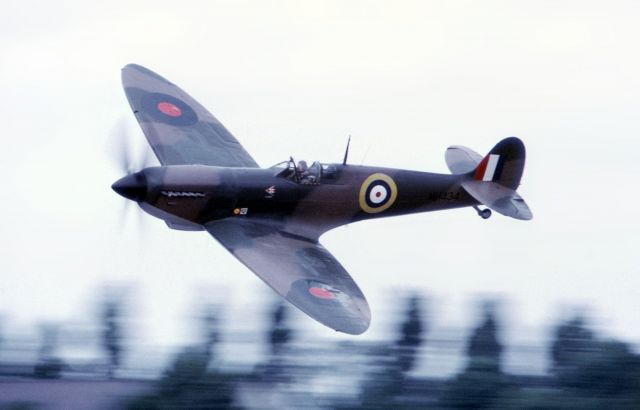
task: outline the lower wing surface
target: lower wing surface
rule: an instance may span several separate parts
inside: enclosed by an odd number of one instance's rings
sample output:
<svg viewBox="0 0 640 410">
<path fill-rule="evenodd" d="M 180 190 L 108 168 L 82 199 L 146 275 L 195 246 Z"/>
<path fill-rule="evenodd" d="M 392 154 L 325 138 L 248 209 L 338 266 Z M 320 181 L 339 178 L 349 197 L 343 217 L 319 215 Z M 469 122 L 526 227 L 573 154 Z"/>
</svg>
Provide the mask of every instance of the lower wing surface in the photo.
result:
<svg viewBox="0 0 640 410">
<path fill-rule="evenodd" d="M 212 222 L 206 225 L 207 231 L 245 265 L 278 293 L 315 320 L 335 330 L 350 334 L 361 334 L 368 328 L 371 316 L 368 304 L 363 294 L 348 273 L 334 257 L 316 240 L 307 238 L 279 230 L 272 224 L 238 219 Z"/>
<path fill-rule="evenodd" d="M 136 64 L 130 64 L 122 69 L 122 81 L 127 98 L 142 129 L 155 154 L 162 165 L 181 165 L 196 164 L 229 167 L 259 167 L 255 161 L 229 131 L 210 113 L 194 99 L 177 86 L 150 70 Z"/>
</svg>

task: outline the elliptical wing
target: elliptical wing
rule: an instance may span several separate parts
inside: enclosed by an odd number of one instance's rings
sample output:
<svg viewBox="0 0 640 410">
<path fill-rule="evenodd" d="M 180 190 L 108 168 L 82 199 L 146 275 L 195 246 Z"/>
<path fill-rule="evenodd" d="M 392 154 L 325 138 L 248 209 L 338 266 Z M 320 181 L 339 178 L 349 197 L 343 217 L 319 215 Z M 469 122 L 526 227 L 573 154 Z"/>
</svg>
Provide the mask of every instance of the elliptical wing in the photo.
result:
<svg viewBox="0 0 640 410">
<path fill-rule="evenodd" d="M 369 326 L 371 317 L 368 303 L 359 288 L 341 264 L 316 240 L 282 231 L 272 224 L 238 219 L 211 222 L 205 226 L 208 232 L 245 265 L 278 293 L 309 316 L 321 323 L 340 332 L 357 335 L 363 333 Z"/>
<path fill-rule="evenodd" d="M 132 109 L 152 149 L 162 165 L 181 165 L 196 164 L 229 167 L 258 167 L 258 165 L 242 146 L 224 126 L 198 102 L 181 89 L 161 76 L 139 65 L 129 64 L 122 69 L 122 80 L 125 93 Z"/>
</svg>

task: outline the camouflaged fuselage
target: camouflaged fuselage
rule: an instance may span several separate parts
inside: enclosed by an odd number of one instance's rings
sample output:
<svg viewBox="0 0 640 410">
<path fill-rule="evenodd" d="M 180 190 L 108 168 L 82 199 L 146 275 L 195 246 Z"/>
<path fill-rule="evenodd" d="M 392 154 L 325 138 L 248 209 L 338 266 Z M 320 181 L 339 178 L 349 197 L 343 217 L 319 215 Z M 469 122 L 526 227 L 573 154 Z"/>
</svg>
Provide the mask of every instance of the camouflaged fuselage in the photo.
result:
<svg viewBox="0 0 640 410">
<path fill-rule="evenodd" d="M 531 219 L 532 215 L 523 199 L 515 192 L 521 178 L 525 157 L 524 143 L 513 137 L 502 140 L 484 157 L 465 147 L 456 146 L 448 148 L 444 158 L 453 175 L 364 166 L 313 163 L 309 168 L 304 161 L 295 164 L 293 159 L 263 170 L 234 136 L 198 102 L 170 81 L 142 66 L 131 64 L 122 69 L 122 83 L 131 108 L 161 166 L 148 168 L 120 179 L 111 186 L 120 195 L 136 202 L 147 212 L 164 220 L 174 230 L 205 230 L 243 264 L 283 297 L 315 320 L 333 329 L 350 334 L 361 334 L 370 326 L 371 314 L 366 298 L 346 269 L 318 240 L 323 233 L 338 226 L 368 219 L 473 206 L 481 217 L 487 219 L 492 211 L 475 206 L 481 203 L 507 216 L 519 219 Z"/>
<path fill-rule="evenodd" d="M 305 183 L 279 176 L 280 169 L 234 168 L 192 165 L 148 168 L 142 171 L 147 183 L 147 193 L 141 204 L 146 211 L 166 221 L 173 229 L 198 230 L 206 223 L 227 218 L 268 219 L 271 223 L 281 224 L 280 229 L 287 231 L 287 225 L 294 224 L 299 234 L 301 224 L 318 234 L 341 225 L 367 219 L 464 207 L 478 203 L 460 187 L 460 182 L 468 177 L 461 175 L 449 175 L 375 167 L 331 164 L 332 175 L 311 183 Z M 375 194 L 386 195 L 380 201 L 386 200 L 381 207 L 369 206 L 367 198 L 376 200 Z M 382 193 L 367 193 L 368 185 L 375 185 L 377 180 L 384 185 Z"/>
</svg>

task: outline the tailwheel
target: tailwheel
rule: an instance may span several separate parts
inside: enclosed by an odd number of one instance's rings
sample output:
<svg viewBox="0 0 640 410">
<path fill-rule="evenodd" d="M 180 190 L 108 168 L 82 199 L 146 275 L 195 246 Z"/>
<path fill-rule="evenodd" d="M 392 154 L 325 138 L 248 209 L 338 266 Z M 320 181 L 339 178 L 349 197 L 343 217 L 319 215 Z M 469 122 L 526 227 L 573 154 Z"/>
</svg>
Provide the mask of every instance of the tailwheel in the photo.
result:
<svg viewBox="0 0 640 410">
<path fill-rule="evenodd" d="M 488 219 L 491 217 L 492 213 L 492 212 L 489 208 L 481 209 L 477 206 L 473 206 L 473 207 L 477 212 L 479 216 L 483 219 Z"/>
</svg>

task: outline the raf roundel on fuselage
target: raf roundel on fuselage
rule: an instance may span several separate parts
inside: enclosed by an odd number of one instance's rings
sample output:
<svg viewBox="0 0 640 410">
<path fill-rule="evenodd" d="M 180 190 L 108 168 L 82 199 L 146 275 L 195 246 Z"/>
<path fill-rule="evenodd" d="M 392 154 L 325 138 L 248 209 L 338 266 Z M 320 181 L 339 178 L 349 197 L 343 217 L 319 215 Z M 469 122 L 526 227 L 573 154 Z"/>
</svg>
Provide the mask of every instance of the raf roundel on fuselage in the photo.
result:
<svg viewBox="0 0 640 410">
<path fill-rule="evenodd" d="M 370 176 L 362 183 L 359 198 L 359 202 L 361 209 L 367 213 L 373 214 L 382 212 L 390 208 L 396 200 L 398 193 L 397 187 L 393 179 L 387 175 L 382 173 L 377 173 Z"/>
</svg>

